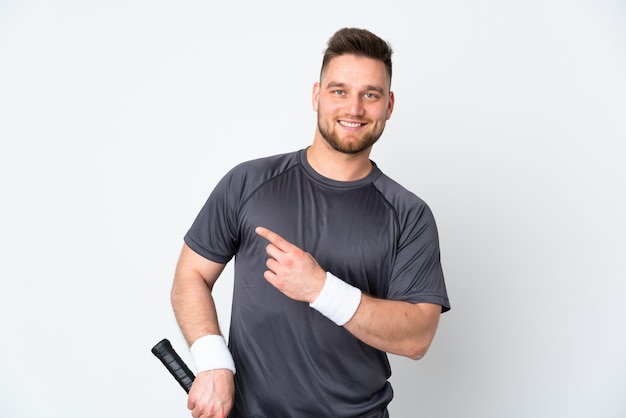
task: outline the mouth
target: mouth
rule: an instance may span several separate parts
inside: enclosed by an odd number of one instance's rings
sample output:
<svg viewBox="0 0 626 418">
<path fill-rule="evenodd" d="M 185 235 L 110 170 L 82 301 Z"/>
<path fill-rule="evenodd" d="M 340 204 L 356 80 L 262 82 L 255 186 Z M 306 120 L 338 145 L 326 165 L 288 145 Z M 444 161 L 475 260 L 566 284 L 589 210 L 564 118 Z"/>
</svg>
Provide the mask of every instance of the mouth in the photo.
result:
<svg viewBox="0 0 626 418">
<path fill-rule="evenodd" d="M 363 126 L 367 124 L 363 122 L 346 121 L 344 120 L 339 120 L 338 123 L 342 126 L 349 128 L 358 128 Z"/>
</svg>

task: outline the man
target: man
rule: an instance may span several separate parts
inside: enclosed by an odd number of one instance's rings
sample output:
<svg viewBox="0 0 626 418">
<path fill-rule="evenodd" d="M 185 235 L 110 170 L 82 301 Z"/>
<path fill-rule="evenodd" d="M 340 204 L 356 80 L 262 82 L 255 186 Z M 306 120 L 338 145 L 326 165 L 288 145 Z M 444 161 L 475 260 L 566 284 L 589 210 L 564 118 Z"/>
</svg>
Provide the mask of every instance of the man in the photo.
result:
<svg viewBox="0 0 626 418">
<path fill-rule="evenodd" d="M 314 86 L 311 102 L 319 118 L 312 145 L 306 149 L 243 163 L 229 172 L 215 188 L 185 238 L 172 289 L 172 306 L 196 365 L 197 375 L 189 394 L 188 405 L 193 417 L 388 417 L 387 406 L 393 395 L 388 379 L 391 374 L 386 352 L 419 359 L 425 354 L 435 334 L 440 314 L 449 308 L 440 260 L 436 225 L 427 204 L 384 175 L 369 158 L 373 144 L 379 139 L 393 110 L 391 50 L 388 44 L 367 30 L 345 28 L 335 33 L 328 43 L 319 80 Z M 235 275 L 229 348 L 221 336 L 211 290 L 227 262 L 235 256 Z"/>
</svg>

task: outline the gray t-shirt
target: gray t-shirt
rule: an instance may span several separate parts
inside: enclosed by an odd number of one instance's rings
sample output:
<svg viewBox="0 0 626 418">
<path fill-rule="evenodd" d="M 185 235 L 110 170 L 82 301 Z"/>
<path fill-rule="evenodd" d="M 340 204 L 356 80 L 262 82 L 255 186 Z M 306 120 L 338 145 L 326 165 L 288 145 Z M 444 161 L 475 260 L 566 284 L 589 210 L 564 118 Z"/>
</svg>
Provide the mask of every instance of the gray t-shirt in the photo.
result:
<svg viewBox="0 0 626 418">
<path fill-rule="evenodd" d="M 374 297 L 412 302 L 438 303 L 444 312 L 450 308 L 441 267 L 437 230 L 432 213 L 423 201 L 383 174 L 375 164 L 367 177 L 353 182 L 341 182 L 322 177 L 306 161 L 306 149 L 295 152 L 251 161 L 238 165 L 222 179 L 211 194 L 185 238 L 187 245 L 197 253 L 214 262 L 225 263 L 235 256 L 235 276 L 229 344 L 237 367 L 235 405 L 230 417 L 316 417 L 383 417 L 393 394 L 388 379 L 391 373 L 386 353 L 365 344 L 304 303 L 289 299 L 265 280 L 267 242 L 253 231 L 258 226 L 269 228 L 312 255 L 324 269 Z"/>
</svg>

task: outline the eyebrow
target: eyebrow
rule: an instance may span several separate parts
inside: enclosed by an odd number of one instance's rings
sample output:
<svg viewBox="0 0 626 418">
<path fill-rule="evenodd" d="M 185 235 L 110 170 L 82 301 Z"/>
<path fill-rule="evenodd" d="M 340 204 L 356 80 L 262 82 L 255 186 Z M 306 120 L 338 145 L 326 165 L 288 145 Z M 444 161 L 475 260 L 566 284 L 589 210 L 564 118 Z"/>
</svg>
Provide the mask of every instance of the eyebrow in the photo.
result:
<svg viewBox="0 0 626 418">
<path fill-rule="evenodd" d="M 382 95 L 386 93 L 384 89 L 381 87 L 373 85 L 366 85 L 364 89 L 364 90 L 371 91 L 375 91 Z M 331 81 L 327 84 L 326 88 L 345 88 L 348 86 L 344 83 L 340 82 Z"/>
</svg>

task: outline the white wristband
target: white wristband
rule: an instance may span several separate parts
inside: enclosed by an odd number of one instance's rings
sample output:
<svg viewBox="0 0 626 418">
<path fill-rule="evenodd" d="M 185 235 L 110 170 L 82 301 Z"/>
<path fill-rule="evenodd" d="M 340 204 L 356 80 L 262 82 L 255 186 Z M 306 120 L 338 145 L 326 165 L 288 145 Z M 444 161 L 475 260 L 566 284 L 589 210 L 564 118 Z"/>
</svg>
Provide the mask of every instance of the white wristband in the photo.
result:
<svg viewBox="0 0 626 418">
<path fill-rule="evenodd" d="M 328 272 L 325 283 L 317 299 L 308 305 L 315 309 L 341 327 L 350 320 L 354 315 L 359 306 L 361 299 L 361 291 L 357 288 L 340 279 Z"/>
<path fill-rule="evenodd" d="M 204 371 L 219 369 L 228 369 L 235 373 L 236 371 L 233 359 L 223 336 L 219 335 L 207 335 L 198 339 L 191 345 L 190 350 L 191 355 L 195 364 L 197 373 Z"/>
</svg>

